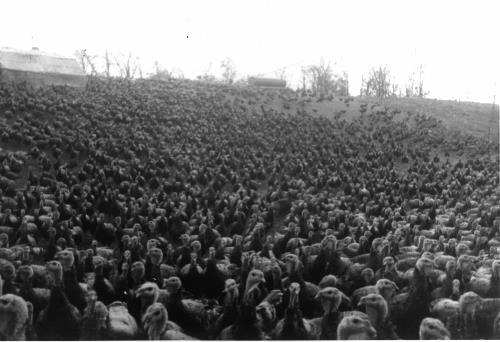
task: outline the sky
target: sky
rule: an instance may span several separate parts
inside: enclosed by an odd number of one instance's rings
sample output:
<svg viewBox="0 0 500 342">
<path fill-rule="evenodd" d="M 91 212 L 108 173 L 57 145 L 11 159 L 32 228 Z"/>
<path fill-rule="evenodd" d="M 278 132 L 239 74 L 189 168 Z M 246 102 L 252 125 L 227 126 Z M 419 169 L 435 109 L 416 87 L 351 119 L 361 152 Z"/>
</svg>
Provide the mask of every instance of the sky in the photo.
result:
<svg viewBox="0 0 500 342">
<path fill-rule="evenodd" d="M 496 20 L 500 9 L 500 2 L 495 0 L 455 1 L 436 0 L 400 1 L 351 0 L 347 1 L 215 0 L 160 1 L 104 0 L 0 0 L 0 46 L 27 50 L 35 46 L 44 51 L 71 56 L 77 49 L 86 49 L 90 55 L 102 56 L 107 49 L 119 58 L 129 53 L 139 58 L 144 74 L 153 72 L 155 60 L 164 68 L 192 79 L 207 72 L 220 76 L 220 61 L 227 58 L 232 60 L 240 78 L 255 75 L 274 77 L 278 70 L 285 68 L 287 80 L 293 88 L 299 85 L 301 67 L 325 61 L 330 63 L 337 72 L 348 72 L 351 94 L 359 94 L 362 75 L 367 74 L 371 67 L 387 64 L 395 81 L 403 86 L 412 72 L 423 66 L 424 87 L 429 91 L 429 97 L 491 103 L 499 88 L 499 28 Z"/>
</svg>

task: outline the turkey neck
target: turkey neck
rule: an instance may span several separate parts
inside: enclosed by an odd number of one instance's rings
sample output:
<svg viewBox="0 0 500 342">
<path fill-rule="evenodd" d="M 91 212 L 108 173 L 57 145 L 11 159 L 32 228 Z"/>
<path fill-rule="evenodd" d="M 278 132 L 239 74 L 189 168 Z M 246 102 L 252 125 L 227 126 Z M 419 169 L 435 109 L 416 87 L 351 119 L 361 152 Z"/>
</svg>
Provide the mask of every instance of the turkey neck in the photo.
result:
<svg viewBox="0 0 500 342">
<path fill-rule="evenodd" d="M 458 315 L 454 314 L 450 315 L 448 315 L 445 320 L 445 325 L 448 330 L 451 334 L 451 338 L 454 339 L 459 339 L 459 335 L 458 337 L 456 332 L 460 329 L 459 328 Z"/>
<path fill-rule="evenodd" d="M 321 303 L 324 311 L 323 316 L 324 317 L 338 315 L 338 306 L 332 299 L 328 299 L 329 303 L 325 303 L 323 302 Z"/>
<path fill-rule="evenodd" d="M 182 302 L 183 297 L 181 293 L 181 291 L 180 289 L 170 295 L 171 297 L 171 302 L 175 304 L 176 306 L 180 306 L 180 307 L 184 308 L 184 306 Z"/>
<path fill-rule="evenodd" d="M 373 327 L 379 327 L 381 324 L 383 320 L 383 316 L 382 318 L 378 309 L 370 306 L 367 306 L 366 309 L 366 313 Z"/>
<path fill-rule="evenodd" d="M 29 296 L 33 296 L 34 294 L 32 279 L 33 278 L 29 278 L 24 281 L 21 282 L 20 287 L 20 291 L 23 292 L 24 292 L 24 294 Z M 0 296 L 2 295 L 1 292 L 1 284 L 0 285 Z M 1 280 L 0 279 L 0 284 L 1 282 Z"/>
<path fill-rule="evenodd" d="M 297 293 L 291 292 L 293 293 L 290 293 L 289 301 L 288 310 L 293 310 L 297 308 L 298 306 L 298 300 L 299 294 Z"/>
<path fill-rule="evenodd" d="M 336 249 L 334 248 L 327 248 L 325 249 L 325 253 L 327 261 L 327 262 L 331 262 L 334 261 L 337 255 L 336 254 Z"/>
<path fill-rule="evenodd" d="M 391 290 L 387 289 L 383 289 L 381 290 L 380 291 L 380 295 L 385 299 L 388 304 L 394 295 L 394 292 Z"/>
<path fill-rule="evenodd" d="M 226 295 L 224 299 L 224 310 L 226 311 L 235 310 L 237 305 L 236 306 L 237 302 L 235 299 L 237 298 L 235 294 L 231 291 L 229 291 Z"/>
<path fill-rule="evenodd" d="M 325 313 L 321 321 L 321 332 L 320 339 L 328 340 L 329 339 L 336 339 L 336 332 L 339 321 L 339 313 L 336 311 L 330 311 L 332 312 Z"/>
<path fill-rule="evenodd" d="M 274 272 L 272 272 L 273 288 L 274 289 L 282 290 L 281 289 L 282 287 L 280 275 Z"/>
<path fill-rule="evenodd" d="M 150 326 L 150 327 L 146 329 L 149 336 L 150 340 L 161 340 L 163 336 L 166 332 L 168 329 L 168 325 L 166 321 L 165 324 L 165 325 L 161 327 L 154 326 L 154 324 Z"/>
<path fill-rule="evenodd" d="M 15 335 L 16 331 L 16 321 L 13 315 L 8 315 L 2 314 L 0 317 L 0 338 L 4 341 L 12 340 L 16 340 L 18 336 Z"/>
<path fill-rule="evenodd" d="M 95 280 L 104 280 L 104 274 L 103 267 L 101 266 L 97 266 L 94 271 L 95 275 Z"/>
<path fill-rule="evenodd" d="M 161 276 L 160 265 L 161 264 L 152 263 L 151 268 L 151 276 L 152 278 L 156 277 Z"/>
<path fill-rule="evenodd" d="M 147 308 L 155 302 L 154 297 L 148 298 L 150 297 L 141 297 L 141 310 L 143 313 L 146 312 Z"/>
<path fill-rule="evenodd" d="M 304 284 L 304 280 L 302 275 L 301 272 L 294 268 L 289 276 L 288 282 L 290 283 L 295 282 L 299 283 L 302 286 Z"/>
<path fill-rule="evenodd" d="M 52 288 L 47 311 L 50 312 L 58 312 L 66 310 L 68 307 L 69 303 L 63 289 L 61 285 L 57 285 Z"/>
<path fill-rule="evenodd" d="M 254 306 L 246 305 L 242 305 L 238 316 L 235 323 L 233 325 L 233 329 L 235 326 L 238 333 L 250 336 L 260 336 L 261 333 L 256 325 L 257 318 L 255 308 Z"/>
<path fill-rule="evenodd" d="M 477 335 L 476 323 L 474 319 L 473 314 L 469 312 L 465 312 L 463 315 L 463 332 L 461 337 L 464 339 L 471 339 L 476 337 Z"/>
<path fill-rule="evenodd" d="M 419 252 L 423 252 L 423 245 L 424 239 L 419 239 L 419 243 L 418 244 L 417 249 Z"/>
</svg>

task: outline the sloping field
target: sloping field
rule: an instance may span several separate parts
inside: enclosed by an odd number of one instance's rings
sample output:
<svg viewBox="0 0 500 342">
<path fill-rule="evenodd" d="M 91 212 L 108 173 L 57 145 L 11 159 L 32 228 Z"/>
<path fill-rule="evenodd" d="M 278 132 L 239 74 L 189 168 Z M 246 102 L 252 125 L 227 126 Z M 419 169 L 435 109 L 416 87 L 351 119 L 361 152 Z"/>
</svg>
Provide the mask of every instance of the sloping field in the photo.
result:
<svg viewBox="0 0 500 342">
<path fill-rule="evenodd" d="M 461 130 L 467 133 L 480 137 L 487 138 L 487 134 L 490 133 L 492 142 L 495 136 L 498 142 L 499 126 L 499 107 L 497 104 L 494 109 L 492 104 L 488 104 L 471 102 L 463 102 L 444 100 L 412 98 L 399 98 L 385 100 L 385 104 L 395 109 L 399 109 L 403 111 L 410 111 L 425 114 L 440 119 L 445 126 L 454 130 Z M 368 99 L 368 101 L 376 102 L 376 100 Z"/>
<path fill-rule="evenodd" d="M 368 112 L 385 108 L 398 111 L 404 117 L 408 115 L 408 112 L 412 114 L 421 114 L 441 120 L 442 124 L 447 128 L 453 130 L 459 130 L 464 133 L 473 135 L 479 138 L 487 139 L 490 133 L 490 141 L 498 141 L 499 131 L 499 106 L 491 104 L 420 98 L 396 98 L 382 99 L 366 97 L 355 97 L 353 98 L 336 98 L 329 100 L 319 101 L 313 98 L 309 99 L 301 99 L 293 103 L 290 110 L 304 109 L 322 115 L 329 117 L 341 117 L 348 121 L 360 116 L 360 110 L 363 104 L 368 105 Z M 282 103 L 277 103 L 276 108 Z"/>
</svg>

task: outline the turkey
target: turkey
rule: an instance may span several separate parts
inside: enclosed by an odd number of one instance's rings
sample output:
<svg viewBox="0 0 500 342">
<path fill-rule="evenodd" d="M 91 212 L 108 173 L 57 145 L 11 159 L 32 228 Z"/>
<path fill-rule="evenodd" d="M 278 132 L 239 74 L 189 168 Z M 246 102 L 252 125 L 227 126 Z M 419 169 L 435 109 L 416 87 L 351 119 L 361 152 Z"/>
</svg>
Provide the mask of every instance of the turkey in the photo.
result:
<svg viewBox="0 0 500 342">
<path fill-rule="evenodd" d="M 283 293 L 279 290 L 271 290 L 261 303 L 258 304 L 256 308 L 257 318 L 261 325 L 261 329 L 267 334 L 274 328 L 277 322 L 277 309 L 280 304 L 281 306 Z"/>
<path fill-rule="evenodd" d="M 293 281 L 288 288 L 289 296 L 288 306 L 286 308 L 284 318 L 279 321 L 271 335 L 273 339 L 286 340 L 305 340 L 314 339 L 319 336 L 319 332 L 314 330 L 317 327 L 313 325 L 308 321 L 302 317 L 299 301 L 300 285 Z"/>
<path fill-rule="evenodd" d="M 81 315 L 77 308 L 70 303 L 63 289 L 63 269 L 61 265 L 58 261 L 52 261 L 48 263 L 47 268 L 50 273 L 52 284 L 49 302 L 46 308 L 41 311 L 36 324 L 35 329 L 40 340 L 76 340 L 80 338 L 81 328 Z"/>
<path fill-rule="evenodd" d="M 443 322 L 450 333 L 452 339 L 456 339 L 460 338 L 459 329 L 460 331 L 460 317 L 459 302 L 446 298 L 442 298 L 432 301 L 430 307 L 430 313 L 433 317 L 437 318 Z"/>
<path fill-rule="evenodd" d="M 303 275 L 303 264 L 295 254 L 286 254 L 284 257 L 287 276 L 283 281 L 284 286 L 289 286 L 292 282 L 296 282 L 301 285 L 301 290 L 299 293 L 299 300 L 301 309 L 305 318 L 317 317 L 321 311 L 320 307 L 314 298 L 317 294 L 319 289 L 318 286 L 310 282 L 305 281 Z M 288 294 L 285 292 L 284 301 L 285 305 L 288 301 Z"/>
<path fill-rule="evenodd" d="M 16 340 L 21 341 L 27 339 L 26 330 L 29 323 L 29 311 L 27 303 L 21 297 L 11 294 L 6 294 L 0 297 L 0 335 L 3 340 Z"/>
<path fill-rule="evenodd" d="M 115 290 L 113 286 L 109 280 L 104 276 L 105 259 L 100 256 L 93 256 L 93 262 L 95 277 L 93 288 L 96 292 L 99 301 L 100 301 L 106 305 L 108 305 L 113 302 L 116 298 Z"/>
<path fill-rule="evenodd" d="M 141 318 L 146 311 L 149 306 L 159 301 L 165 303 L 167 302 L 168 292 L 164 290 L 160 290 L 157 284 L 153 282 L 145 282 L 135 291 L 135 295 L 140 301 L 140 312 Z"/>
<path fill-rule="evenodd" d="M 392 280 L 384 279 L 379 279 L 375 285 L 371 285 L 359 288 L 353 292 L 351 298 L 353 305 L 357 305 L 360 299 L 365 296 L 371 294 L 379 294 L 383 296 L 386 301 L 390 302 L 399 288 Z"/>
<path fill-rule="evenodd" d="M 372 326 L 370 322 L 367 318 L 355 315 L 343 317 L 338 325 L 336 339 L 341 340 L 370 340 L 375 339 L 377 335 L 376 330 Z"/>
<path fill-rule="evenodd" d="M 19 291 L 19 295 L 24 299 L 32 303 L 34 312 L 33 313 L 33 318 L 36 323 L 37 319 L 40 311 L 44 309 L 48 304 L 50 296 L 50 290 L 45 288 L 34 288 L 33 285 L 34 272 L 32 267 L 28 265 L 21 265 L 18 269 L 18 275 L 20 280 Z"/>
<path fill-rule="evenodd" d="M 184 288 L 191 293 L 196 297 L 200 297 L 204 291 L 202 285 L 204 281 L 204 271 L 202 267 L 198 263 L 198 255 L 194 252 L 190 254 L 191 259 L 190 263 L 181 268 L 180 273 L 180 277 L 183 283 Z"/>
<path fill-rule="evenodd" d="M 420 324 L 419 333 L 419 340 L 449 340 L 451 336 L 449 332 L 440 320 L 433 318 L 426 317 L 422 320 Z"/>
<path fill-rule="evenodd" d="M 421 257 L 417 262 L 412 274 L 411 282 L 407 293 L 398 296 L 403 299 L 399 302 L 397 297 L 390 301 L 390 317 L 394 324 L 398 327 L 397 334 L 403 338 L 416 338 L 418 334 L 419 324 L 421 320 L 429 315 L 429 305 L 432 300 L 431 294 L 432 290 L 431 284 L 429 279 L 434 269 L 434 262 L 426 257 Z"/>
<path fill-rule="evenodd" d="M 172 316 L 172 321 L 176 323 L 189 335 L 198 338 L 203 338 L 208 334 L 207 317 L 207 313 L 203 304 L 198 301 L 190 299 L 184 299 L 182 292 L 182 281 L 177 277 L 171 277 L 166 280 L 166 288 L 168 292 L 168 296 L 166 302 L 166 310 Z"/>
<path fill-rule="evenodd" d="M 337 327 L 342 318 L 342 314 L 338 310 L 342 300 L 342 293 L 336 287 L 325 287 L 318 292 L 315 298 L 319 301 L 323 309 L 323 316 L 320 318 L 316 318 L 311 321 L 320 331 L 319 339 L 323 340 L 336 339 L 337 337 Z"/>
<path fill-rule="evenodd" d="M 256 269 L 252 269 L 248 274 L 246 280 L 242 297 L 242 302 L 249 302 L 256 303 L 256 305 L 264 300 L 267 295 L 267 289 L 261 285 L 265 283 L 265 278 L 264 273 L 260 270 Z"/>
<path fill-rule="evenodd" d="M 82 313 L 86 305 L 85 295 L 83 290 L 79 284 L 77 280 L 76 270 L 74 266 L 75 257 L 73 251 L 67 249 L 59 252 L 56 255 L 57 260 L 59 260 L 63 270 L 63 276 L 64 288 L 65 294 L 70 303 L 76 307 Z"/>
<path fill-rule="evenodd" d="M 223 302 L 223 307 L 222 312 L 216 321 L 212 329 L 211 335 L 214 337 L 218 336 L 221 331 L 228 326 L 234 323 L 237 316 L 238 311 L 239 295 L 239 290 L 238 285 L 234 279 L 230 278 L 225 280 L 225 287 L 223 291 L 225 295 Z"/>
<path fill-rule="evenodd" d="M 215 247 L 209 247 L 209 256 L 206 267 L 204 273 L 204 291 L 207 298 L 220 299 L 222 292 L 224 288 L 225 281 L 227 277 L 219 268 L 215 258 L 216 252 Z"/>
<path fill-rule="evenodd" d="M 107 332 L 107 327 L 108 311 L 105 305 L 101 302 L 97 300 L 97 296 L 94 291 L 90 291 L 87 297 L 87 306 L 84 311 L 81 323 L 81 340 L 103 340 L 108 339 Z"/>
<path fill-rule="evenodd" d="M 147 309 L 142 319 L 143 327 L 147 335 L 150 340 L 193 340 L 195 339 L 185 334 L 177 329 L 172 329 L 172 325 L 168 319 L 168 313 L 166 309 L 163 304 L 159 303 L 154 303 Z"/>
<path fill-rule="evenodd" d="M 494 322 L 495 319 L 500 312 L 500 298 L 479 298 L 473 309 L 472 318 L 475 325 L 475 330 L 478 338 L 485 339 L 491 339 L 493 334 Z"/>
<path fill-rule="evenodd" d="M 377 294 L 369 294 L 369 295 L 362 297 L 359 302 L 359 305 L 364 305 L 366 312 L 371 324 L 377 332 L 377 339 L 382 339 L 386 340 L 393 339 L 399 339 L 395 331 L 395 327 L 390 320 L 389 316 L 389 312 L 388 305 L 385 299 L 381 295 Z"/>
<path fill-rule="evenodd" d="M 250 280 L 251 280 L 249 285 L 247 280 L 247 286 L 250 285 L 250 288 L 246 289 L 241 303 L 239 306 L 236 318 L 233 324 L 223 329 L 217 339 L 226 340 L 262 340 L 266 338 L 265 333 L 261 330 L 261 325 L 258 319 L 256 309 L 258 295 L 251 293 L 259 291 L 252 280 L 255 280 L 255 284 L 258 284 L 259 279 L 263 279 L 263 275 L 261 271 L 252 273 L 254 270 L 249 275 Z"/>
</svg>

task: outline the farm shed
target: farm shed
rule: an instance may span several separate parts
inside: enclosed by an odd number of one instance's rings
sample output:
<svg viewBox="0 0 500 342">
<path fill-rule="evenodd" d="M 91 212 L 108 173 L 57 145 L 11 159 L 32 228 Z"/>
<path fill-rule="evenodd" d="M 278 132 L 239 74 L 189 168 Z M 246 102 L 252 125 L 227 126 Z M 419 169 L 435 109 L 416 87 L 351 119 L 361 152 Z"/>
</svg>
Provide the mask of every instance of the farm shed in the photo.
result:
<svg viewBox="0 0 500 342">
<path fill-rule="evenodd" d="M 252 77 L 249 77 L 248 82 L 250 85 L 262 87 L 282 88 L 286 87 L 286 81 L 284 80 L 273 78 Z"/>
<path fill-rule="evenodd" d="M 60 85 L 66 85 L 76 87 L 83 87 L 86 83 L 86 76 L 78 64 L 75 59 L 43 53 L 36 48 L 28 51 L 22 51 L 4 48 L 0 48 L 0 80 L 10 82 L 21 82 L 25 81 L 35 86 Z"/>
</svg>

